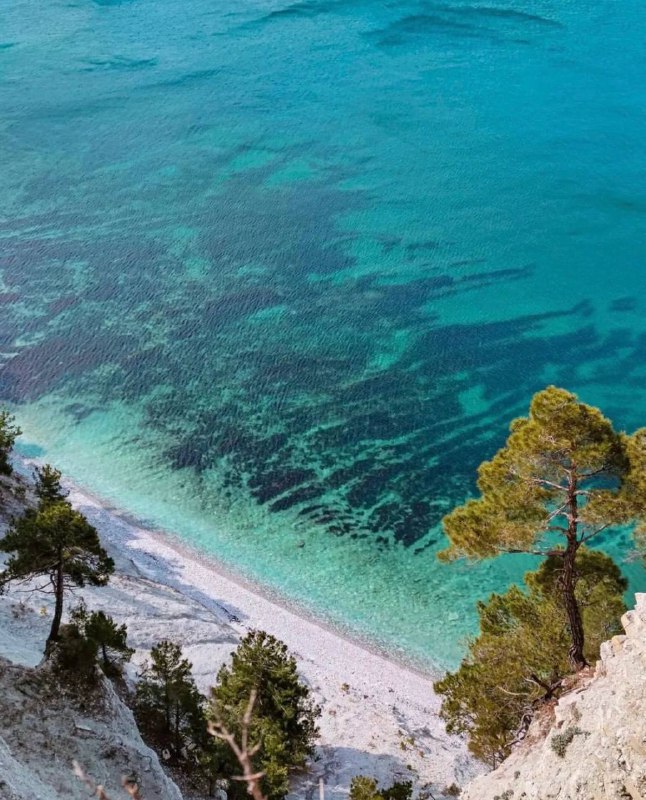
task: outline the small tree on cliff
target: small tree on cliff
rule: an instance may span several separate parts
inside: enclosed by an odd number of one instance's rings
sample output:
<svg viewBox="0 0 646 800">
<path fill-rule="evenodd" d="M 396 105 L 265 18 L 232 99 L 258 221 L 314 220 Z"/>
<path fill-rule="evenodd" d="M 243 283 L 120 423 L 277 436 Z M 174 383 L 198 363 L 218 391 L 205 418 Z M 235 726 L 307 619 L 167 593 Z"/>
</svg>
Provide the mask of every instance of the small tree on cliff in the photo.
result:
<svg viewBox="0 0 646 800">
<path fill-rule="evenodd" d="M 570 663 L 577 669 L 586 666 L 584 630 L 576 594 L 577 574 L 577 555 L 581 547 L 611 525 L 624 524 L 644 516 L 645 507 L 643 479 L 635 465 L 646 461 L 646 437 L 641 430 L 632 437 L 616 432 L 611 423 L 598 409 L 580 402 L 574 394 L 552 386 L 536 394 L 532 399 L 528 417 L 514 420 L 505 446 L 489 461 L 483 462 L 478 471 L 479 499 L 470 499 L 442 520 L 451 545 L 439 555 L 447 560 L 460 557 L 487 558 L 504 553 L 528 553 L 556 558 L 559 562 L 559 585 L 567 615 L 571 641 L 569 651 Z"/>
<path fill-rule="evenodd" d="M 92 643 L 104 673 L 109 676 L 119 675 L 122 670 L 123 664 L 129 661 L 135 651 L 127 646 L 127 629 L 125 624 L 117 625 L 113 618 L 101 611 L 88 612 L 87 607 L 82 603 L 70 613 L 70 619 L 84 639 Z"/>
<path fill-rule="evenodd" d="M 12 475 L 13 470 L 10 462 L 10 458 L 16 438 L 21 434 L 21 430 L 16 426 L 14 417 L 6 410 L 0 408 L 0 475 L 8 476 Z"/>
<path fill-rule="evenodd" d="M 309 688 L 299 679 L 296 661 L 283 642 L 262 631 L 250 631 L 233 654 L 231 666 L 222 666 L 217 677 L 217 684 L 211 691 L 211 703 L 210 716 L 238 738 L 241 733 L 241 726 L 252 692 L 255 698 L 248 731 L 251 740 L 260 744 L 256 765 L 264 774 L 261 784 L 262 793 L 270 800 L 278 800 L 286 795 L 289 789 L 289 773 L 295 769 L 302 768 L 313 751 L 318 732 L 316 721 L 321 712 L 311 699 Z M 231 773 L 238 769 L 232 760 L 229 768 Z M 230 788 L 235 794 L 237 784 Z M 239 787 L 241 797 L 244 787 Z"/>
<path fill-rule="evenodd" d="M 36 496 L 39 502 L 39 508 L 43 508 L 54 503 L 65 501 L 68 493 L 62 488 L 61 483 L 62 473 L 50 465 L 46 463 L 44 466 L 35 468 L 34 475 L 35 483 L 34 487 Z"/>
<path fill-rule="evenodd" d="M 106 585 L 115 565 L 101 545 L 97 531 L 80 512 L 76 511 L 65 501 L 41 503 L 38 509 L 31 509 L 14 522 L 0 543 L 0 550 L 11 554 L 7 562 L 4 572 L 0 574 L 0 588 L 14 581 L 26 581 L 36 578 L 45 578 L 44 582 L 36 587 L 37 591 L 54 594 L 55 599 L 55 610 L 45 652 L 50 651 L 52 643 L 57 640 L 62 617 L 65 591 L 75 587 Z"/>
<path fill-rule="evenodd" d="M 149 662 L 145 663 L 137 689 L 135 705 L 137 719 L 148 740 L 160 750 L 166 750 L 171 761 L 176 764 L 187 764 L 196 759 L 204 745 L 210 743 L 207 731 L 207 723 L 203 709 L 205 698 L 199 693 L 192 676 L 192 664 L 182 656 L 181 646 L 167 640 L 163 640 L 152 648 Z"/>
</svg>

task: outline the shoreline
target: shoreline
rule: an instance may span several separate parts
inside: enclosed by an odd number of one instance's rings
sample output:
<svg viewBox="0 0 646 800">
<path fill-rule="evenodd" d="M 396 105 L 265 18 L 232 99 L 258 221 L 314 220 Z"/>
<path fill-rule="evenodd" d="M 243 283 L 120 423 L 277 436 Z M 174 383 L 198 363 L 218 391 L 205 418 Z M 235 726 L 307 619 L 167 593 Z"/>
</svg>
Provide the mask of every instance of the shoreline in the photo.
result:
<svg viewBox="0 0 646 800">
<path fill-rule="evenodd" d="M 72 481 L 63 479 L 63 484 L 74 499 L 74 505 L 82 510 L 86 504 L 81 499 L 89 501 L 91 508 L 98 508 L 130 528 L 140 532 L 143 536 L 158 540 L 170 551 L 189 564 L 193 564 L 212 573 L 222 580 L 235 585 L 241 590 L 256 596 L 258 600 L 277 607 L 283 612 L 290 614 L 334 637 L 338 637 L 355 646 L 402 669 L 408 670 L 426 679 L 436 680 L 445 673 L 437 664 L 434 668 L 426 668 L 414 658 L 387 652 L 385 647 L 340 624 L 327 619 L 302 603 L 281 593 L 272 587 L 244 574 L 220 560 L 215 555 L 183 541 L 179 535 L 161 528 L 148 525 L 134 514 L 119 507 Z M 238 622 L 236 613 L 228 609 L 226 599 L 221 601 L 213 600 L 214 604 L 227 616 L 230 622 Z"/>
<path fill-rule="evenodd" d="M 320 631 L 324 636 L 343 640 L 347 645 L 388 663 L 394 668 L 409 672 L 424 680 L 433 681 L 443 674 L 439 668 L 434 672 L 423 668 L 401 657 L 384 652 L 377 644 L 344 630 L 295 601 L 283 596 L 279 592 L 236 571 L 210 553 L 204 552 L 180 539 L 178 535 L 157 527 L 148 526 L 131 513 L 118 507 L 70 480 L 62 479 L 63 487 L 69 491 L 69 498 L 75 508 L 79 509 L 98 530 L 101 538 L 117 549 L 130 547 L 120 535 L 112 530 L 106 533 L 106 525 L 102 515 L 107 515 L 110 521 L 117 522 L 136 535 L 135 542 L 148 544 L 139 551 L 160 559 L 176 557 L 183 567 L 215 576 L 230 588 L 235 587 L 237 596 L 247 595 L 259 605 L 266 605 L 275 609 L 278 614 L 291 617 L 295 620 Z M 209 602 L 190 596 L 191 588 L 204 591 L 203 587 L 184 584 L 180 589 L 167 573 L 154 577 L 156 581 L 184 594 L 207 608 L 223 614 L 228 624 L 246 626 L 239 616 L 228 604 L 226 595 L 223 599 L 211 597 Z M 131 554 L 132 565 L 141 570 L 141 566 Z"/>
<path fill-rule="evenodd" d="M 352 776 L 366 774 L 389 786 L 393 781 L 413 780 L 441 797 L 443 787 L 456 783 L 463 785 L 482 769 L 467 752 L 464 740 L 447 734 L 439 714 L 440 700 L 433 690 L 433 675 L 395 659 L 261 590 L 243 576 L 231 574 L 226 566 L 174 540 L 167 532 L 149 528 L 71 482 L 65 481 L 71 503 L 94 525 L 117 567 L 107 587 L 82 589 L 81 594 L 91 609 L 107 611 L 118 622 L 127 624 L 129 644 L 136 650 L 130 670 L 133 678 L 155 643 L 166 638 L 176 641 L 191 662 L 199 690 L 209 692 L 221 664 L 227 661 L 239 640 L 251 629 L 261 628 L 284 642 L 296 659 L 301 676 L 324 711 L 320 720 L 321 737 L 310 773 L 297 782 L 291 797 L 317 800 L 319 779 L 324 779 L 328 800 L 346 799 Z M 4 621 L 7 643 L 27 633 L 31 638 L 32 663 L 38 663 L 48 616 L 41 611 L 48 601 L 38 597 L 31 606 L 33 613 L 27 629 L 16 630 L 13 618 Z M 25 475 L 38 460 L 21 458 L 17 471 Z M 66 611 L 74 604 L 70 596 Z"/>
<path fill-rule="evenodd" d="M 408 658 L 402 653 L 392 653 L 368 636 L 363 636 L 349 625 L 326 619 L 324 614 L 316 611 L 295 599 L 283 594 L 279 590 L 249 576 L 217 558 L 214 554 L 199 548 L 183 540 L 179 534 L 148 523 L 132 512 L 109 501 L 75 481 L 63 476 L 62 484 L 69 493 L 74 505 L 81 510 L 86 506 L 95 512 L 102 511 L 111 518 L 145 537 L 160 541 L 169 550 L 188 563 L 192 563 L 215 574 L 221 579 L 237 586 L 240 590 L 256 596 L 260 600 L 273 605 L 334 636 L 344 639 L 348 643 L 424 678 L 436 680 L 447 671 L 429 658 L 422 663 L 422 659 Z M 41 464 L 41 459 L 14 456 L 18 472 L 27 478 L 31 478 L 31 468 Z M 235 622 L 236 614 L 227 608 L 226 600 L 214 603 Z M 99 529 L 102 539 L 105 534 Z"/>
</svg>

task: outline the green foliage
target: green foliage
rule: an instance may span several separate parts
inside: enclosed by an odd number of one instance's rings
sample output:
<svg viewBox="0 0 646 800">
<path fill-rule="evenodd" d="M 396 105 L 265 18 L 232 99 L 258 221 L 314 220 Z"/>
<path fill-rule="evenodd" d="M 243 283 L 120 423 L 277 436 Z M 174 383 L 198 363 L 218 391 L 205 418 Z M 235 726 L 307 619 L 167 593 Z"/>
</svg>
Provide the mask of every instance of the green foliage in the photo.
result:
<svg viewBox="0 0 646 800">
<path fill-rule="evenodd" d="M 356 776 L 352 779 L 350 787 L 349 800 L 378 800 L 380 797 L 378 790 L 378 785 L 376 780 L 367 776 Z"/>
<path fill-rule="evenodd" d="M 376 779 L 365 776 L 355 776 L 351 782 L 349 800 L 411 800 L 413 791 L 413 785 L 411 781 L 393 783 L 389 788 L 379 789 Z"/>
<path fill-rule="evenodd" d="M 479 758 L 494 765 L 507 756 L 515 736 L 529 721 L 536 707 L 545 699 L 558 692 L 561 679 L 570 672 L 567 647 L 569 639 L 568 620 L 559 586 L 561 561 L 556 555 L 545 560 L 538 570 L 525 575 L 527 592 L 513 585 L 505 594 L 493 594 L 487 602 L 479 603 L 480 635 L 469 642 L 467 654 L 457 671 L 446 676 L 435 684 L 436 691 L 443 696 L 441 713 L 449 732 L 467 734 L 471 751 Z M 597 657 L 601 642 L 620 631 L 619 619 L 625 609 L 623 598 L 626 582 L 612 560 L 602 553 L 581 548 L 578 561 L 577 598 L 581 607 L 586 639 L 585 657 L 592 660 Z"/>
<path fill-rule="evenodd" d="M 98 674 L 96 668 L 97 649 L 96 644 L 84 636 L 76 624 L 61 625 L 60 635 L 51 653 L 51 661 L 54 672 L 67 684 L 93 685 L 97 683 Z"/>
<path fill-rule="evenodd" d="M 401 782 L 395 782 L 390 787 L 383 789 L 380 793 L 384 800 L 411 800 L 413 792 L 413 785 L 412 781 L 405 781 Z"/>
<path fill-rule="evenodd" d="M 506 444 L 491 460 L 482 463 L 478 471 L 480 498 L 471 500 L 445 517 L 444 526 L 451 544 L 443 554 L 446 559 L 463 556 L 479 558 L 496 556 L 502 551 L 532 551 L 543 543 L 551 549 L 551 534 L 559 534 L 567 529 L 566 508 L 556 515 L 554 510 L 562 508 L 567 487 L 566 472 L 573 471 L 578 475 L 577 490 L 589 493 L 579 495 L 580 519 L 579 534 L 593 534 L 597 526 L 625 522 L 626 512 L 610 500 L 618 492 L 630 469 L 628 437 L 614 431 L 611 423 L 596 408 L 579 402 L 575 394 L 554 387 L 549 387 L 533 396 L 528 417 L 513 420 Z"/>
<path fill-rule="evenodd" d="M 143 736 L 166 760 L 182 772 L 197 793 L 211 795 L 217 780 L 226 775 L 229 754 L 224 744 L 209 735 L 205 707 L 206 699 L 199 693 L 192 676 L 192 665 L 182 654 L 180 646 L 164 639 L 151 649 L 150 660 L 144 665 L 135 698 L 135 714 Z"/>
<path fill-rule="evenodd" d="M 569 745 L 573 740 L 575 736 L 584 733 L 578 726 L 568 726 L 563 733 L 554 735 L 551 739 L 550 744 L 551 748 L 560 758 L 564 758 Z"/>
<path fill-rule="evenodd" d="M 5 570 L 0 577 L 0 584 L 46 576 L 49 581 L 42 590 L 54 593 L 56 600 L 55 611 L 48 641 L 48 645 L 57 638 L 62 616 L 64 591 L 74 586 L 82 587 L 87 584 L 95 586 L 106 585 L 115 565 L 101 545 L 97 531 L 80 512 L 76 511 L 66 501 L 59 501 L 34 509 L 30 509 L 14 522 L 0 543 L 0 550 L 11 554 L 7 561 Z"/>
<path fill-rule="evenodd" d="M 262 743 L 257 759 L 258 768 L 266 773 L 261 786 L 268 800 L 279 800 L 289 791 L 289 771 L 303 767 L 312 754 L 317 733 L 316 720 L 321 710 L 311 701 L 309 688 L 299 680 L 296 661 L 288 652 L 286 645 L 262 631 L 252 631 L 242 641 L 232 656 L 231 666 L 223 666 L 218 673 L 217 684 L 212 690 L 210 714 L 225 725 L 239 740 L 241 721 L 253 690 L 257 693 L 250 729 L 251 741 Z M 244 786 L 234 785 L 231 790 L 242 798 L 245 793 Z M 232 761 L 230 774 L 237 773 L 238 767 Z"/>
<path fill-rule="evenodd" d="M 646 548 L 646 514 L 644 510 L 646 503 L 646 427 L 636 431 L 632 436 L 626 437 L 625 444 L 629 464 L 629 468 L 624 478 L 622 490 L 615 504 L 618 506 L 617 513 L 623 515 L 624 522 L 637 521 L 635 532 L 637 542 L 642 548 Z"/>
<path fill-rule="evenodd" d="M 125 624 L 118 626 L 114 620 L 102 611 L 88 612 L 83 603 L 73 610 L 70 617 L 72 624 L 76 626 L 81 636 L 91 643 L 94 648 L 95 659 L 99 657 L 101 667 L 104 673 L 110 677 L 118 676 L 122 673 L 123 664 L 130 660 L 135 651 L 127 646 L 127 630 Z"/>
<path fill-rule="evenodd" d="M 42 467 L 36 467 L 34 472 L 35 486 L 35 493 L 39 502 L 39 508 L 42 509 L 48 506 L 65 500 L 67 496 L 67 492 L 61 487 L 61 472 L 47 464 Z"/>
<path fill-rule="evenodd" d="M 581 545 L 609 526 L 646 519 L 646 430 L 639 431 L 632 437 L 617 432 L 598 409 L 580 402 L 574 394 L 552 386 L 533 395 L 528 417 L 514 420 L 506 443 L 491 460 L 481 463 L 478 472 L 479 498 L 469 500 L 446 516 L 443 522 L 450 544 L 440 555 L 447 560 L 460 557 L 489 558 L 504 552 L 522 552 L 561 558 L 563 566 L 559 587 L 565 602 L 571 639 L 570 659 L 577 668 L 584 666 L 584 633 L 576 591 L 576 562 Z"/>
<path fill-rule="evenodd" d="M 5 410 L 0 408 L 0 475 L 8 476 L 12 475 L 13 471 L 10 461 L 10 457 L 17 437 L 21 434 L 21 430 L 15 423 L 15 417 Z"/>
<path fill-rule="evenodd" d="M 73 509 L 66 503 L 58 502 L 41 511 L 29 510 L 14 522 L 0 543 L 0 550 L 11 554 L 2 577 L 3 582 L 45 575 L 55 577 L 56 571 L 60 566 L 67 584 L 82 587 L 87 584 L 97 586 L 106 585 L 115 565 L 101 545 L 97 531 L 80 512 Z"/>
<path fill-rule="evenodd" d="M 135 708 L 137 720 L 146 738 L 160 751 L 167 751 L 171 763 L 178 764 L 196 762 L 198 752 L 208 740 L 206 719 L 204 713 L 204 698 L 198 691 L 191 673 L 192 664 L 183 657 L 180 646 L 165 639 L 152 648 L 149 661 L 144 666 L 136 691 Z"/>
</svg>

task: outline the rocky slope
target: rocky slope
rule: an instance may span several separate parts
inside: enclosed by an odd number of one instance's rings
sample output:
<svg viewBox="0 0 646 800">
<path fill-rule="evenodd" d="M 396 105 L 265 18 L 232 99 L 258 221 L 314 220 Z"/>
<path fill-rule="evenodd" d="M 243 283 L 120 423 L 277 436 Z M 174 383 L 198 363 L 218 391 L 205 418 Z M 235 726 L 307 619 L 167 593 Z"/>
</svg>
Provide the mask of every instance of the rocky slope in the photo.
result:
<svg viewBox="0 0 646 800">
<path fill-rule="evenodd" d="M 625 635 L 616 637 L 602 646 L 601 657 L 592 676 L 560 700 L 549 720 L 543 719 L 534 722 L 526 742 L 496 770 L 473 781 L 462 795 L 462 800 L 600 800 L 646 800 L 646 594 L 638 594 L 635 609 L 626 613 L 622 619 Z"/>
<path fill-rule="evenodd" d="M 99 688 L 98 697 L 89 698 L 76 691 L 65 692 L 53 681 L 48 669 L 25 667 L 0 659 L 0 718 L 3 722 L 0 737 L 0 797 L 6 800 L 78 800 L 90 796 L 87 786 L 74 776 L 72 762 L 76 759 L 88 776 L 104 786 L 112 800 L 120 800 L 128 796 L 122 786 L 122 778 L 135 778 L 147 800 L 182 800 L 179 790 L 165 774 L 156 755 L 141 739 L 131 712 L 122 702 L 109 682 L 104 680 Z"/>
</svg>

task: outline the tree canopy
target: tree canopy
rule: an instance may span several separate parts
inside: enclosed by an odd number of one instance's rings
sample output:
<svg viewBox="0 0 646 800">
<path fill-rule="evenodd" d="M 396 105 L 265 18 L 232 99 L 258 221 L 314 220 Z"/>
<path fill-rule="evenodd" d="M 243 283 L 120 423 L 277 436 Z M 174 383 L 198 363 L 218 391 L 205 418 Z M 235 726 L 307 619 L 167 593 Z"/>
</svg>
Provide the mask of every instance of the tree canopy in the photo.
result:
<svg viewBox="0 0 646 800">
<path fill-rule="evenodd" d="M 533 396 L 528 417 L 514 420 L 506 443 L 491 460 L 480 464 L 477 485 L 481 495 L 452 510 L 442 521 L 450 546 L 439 555 L 444 559 L 493 557 L 503 553 L 531 553 L 560 559 L 559 584 L 566 607 L 571 641 L 570 660 L 578 668 L 586 665 L 584 632 L 575 592 L 577 577 L 575 566 L 578 549 L 610 526 L 642 521 L 646 516 L 646 430 L 641 430 L 631 436 L 615 431 L 611 423 L 597 408 L 581 403 L 575 394 L 551 385 Z"/>
<path fill-rule="evenodd" d="M 279 800 L 289 791 L 289 772 L 304 766 L 308 757 L 313 754 L 314 743 L 318 734 L 316 722 L 321 710 L 310 699 L 310 690 L 299 678 L 295 659 L 289 653 L 286 645 L 267 633 L 260 631 L 251 631 L 242 641 L 232 656 L 232 665 L 222 667 L 218 673 L 217 684 L 211 691 L 211 705 L 209 713 L 235 735 L 239 736 L 240 728 L 252 691 L 257 692 L 249 732 L 253 741 L 262 743 L 257 757 L 258 767 L 265 773 L 262 782 L 262 789 L 268 800 Z M 240 786 L 240 797 L 244 796 L 244 789 Z M 231 772 L 235 771 L 236 765 L 232 763 Z"/>
<path fill-rule="evenodd" d="M 413 793 L 413 786 L 412 781 L 396 782 L 387 788 L 379 788 L 377 781 L 373 778 L 368 776 L 355 776 L 351 782 L 349 796 L 349 800 L 411 800 Z"/>
<path fill-rule="evenodd" d="M 37 587 L 38 591 L 55 594 L 55 610 L 47 642 L 48 648 L 57 639 L 62 618 L 64 594 L 69 588 L 89 585 L 100 586 L 105 585 L 114 569 L 114 563 L 101 545 L 97 531 L 80 512 L 76 511 L 65 500 L 51 503 L 41 503 L 38 509 L 30 509 L 21 517 L 14 521 L 6 534 L 0 541 L 0 550 L 10 554 L 4 572 L 0 574 L 0 585 L 4 586 L 13 581 L 25 581 L 42 577 L 45 581 Z"/>
<path fill-rule="evenodd" d="M 34 485 L 35 492 L 40 509 L 57 502 L 65 501 L 68 494 L 62 487 L 61 483 L 62 473 L 49 464 L 45 464 L 43 467 L 37 466 L 34 471 L 34 476 L 35 480 Z"/>
<path fill-rule="evenodd" d="M 192 676 L 192 665 L 189 660 L 183 657 L 180 645 L 164 639 L 152 648 L 149 661 L 145 663 L 137 688 L 135 704 L 137 718 L 146 734 L 158 749 L 167 751 L 169 759 L 175 764 L 192 761 L 194 752 L 208 740 L 207 725 L 203 710 L 204 698 L 198 691 Z"/>
<path fill-rule="evenodd" d="M 117 625 L 113 618 L 101 611 L 88 611 L 83 602 L 70 613 L 70 622 L 76 626 L 81 636 L 93 644 L 95 659 L 100 656 L 100 663 L 105 675 L 112 676 L 120 674 L 124 663 L 130 660 L 135 651 L 127 646 L 127 629 L 125 624 Z"/>
</svg>

